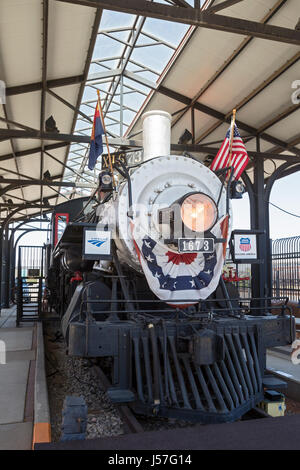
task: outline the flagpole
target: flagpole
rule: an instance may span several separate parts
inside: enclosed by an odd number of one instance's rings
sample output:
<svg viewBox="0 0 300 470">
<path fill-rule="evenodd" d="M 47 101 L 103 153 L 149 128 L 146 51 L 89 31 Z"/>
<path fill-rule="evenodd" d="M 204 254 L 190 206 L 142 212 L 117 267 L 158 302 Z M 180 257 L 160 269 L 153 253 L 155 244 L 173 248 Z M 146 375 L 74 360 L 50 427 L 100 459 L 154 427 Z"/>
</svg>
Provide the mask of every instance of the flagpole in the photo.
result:
<svg viewBox="0 0 300 470">
<path fill-rule="evenodd" d="M 234 131 L 235 124 L 236 118 L 236 109 L 233 109 L 231 123 L 230 139 L 229 156 L 228 164 L 229 168 L 231 166 L 232 152 L 233 143 Z M 229 178 L 230 173 L 229 172 L 226 179 L 228 180 Z"/>
<path fill-rule="evenodd" d="M 100 93 L 98 89 L 97 88 L 98 101 L 101 117 L 103 129 L 104 130 L 105 140 L 107 148 L 108 155 L 109 159 L 109 163 L 112 176 L 113 187 L 115 190 L 115 182 L 114 177 L 113 168 L 109 146 L 104 119 L 102 107 L 101 102 Z"/>
</svg>

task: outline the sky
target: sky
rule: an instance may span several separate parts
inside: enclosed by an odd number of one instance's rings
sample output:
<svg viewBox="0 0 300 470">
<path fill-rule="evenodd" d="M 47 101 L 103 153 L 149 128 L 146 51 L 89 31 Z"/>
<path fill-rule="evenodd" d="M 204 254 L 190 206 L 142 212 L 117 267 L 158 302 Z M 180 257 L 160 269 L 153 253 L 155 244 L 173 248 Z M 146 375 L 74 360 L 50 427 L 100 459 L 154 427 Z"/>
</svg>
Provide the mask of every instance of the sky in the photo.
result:
<svg viewBox="0 0 300 470">
<path fill-rule="evenodd" d="M 290 175 L 275 182 L 271 193 L 270 202 L 289 212 L 298 215 L 299 217 L 294 217 L 279 210 L 271 205 L 270 206 L 270 235 L 272 239 L 282 238 L 300 235 L 300 200 L 299 194 L 300 184 L 300 172 L 297 172 L 292 175 Z M 242 200 L 233 200 L 233 227 L 237 229 L 245 229 L 250 228 L 250 220 L 249 199 L 247 194 L 245 194 Z"/>
</svg>

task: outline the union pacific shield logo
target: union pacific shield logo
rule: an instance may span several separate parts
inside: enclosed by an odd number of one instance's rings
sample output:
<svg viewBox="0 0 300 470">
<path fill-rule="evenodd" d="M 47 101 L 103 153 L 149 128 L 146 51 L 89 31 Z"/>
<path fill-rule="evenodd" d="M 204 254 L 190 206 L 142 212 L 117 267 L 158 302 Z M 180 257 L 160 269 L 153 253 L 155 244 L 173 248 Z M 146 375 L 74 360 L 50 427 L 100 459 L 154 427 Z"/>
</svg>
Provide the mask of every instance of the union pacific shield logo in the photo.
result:
<svg viewBox="0 0 300 470">
<path fill-rule="evenodd" d="M 250 251 L 251 249 L 251 247 L 250 238 L 240 238 L 240 242 L 239 246 L 241 251 L 246 252 Z"/>
</svg>

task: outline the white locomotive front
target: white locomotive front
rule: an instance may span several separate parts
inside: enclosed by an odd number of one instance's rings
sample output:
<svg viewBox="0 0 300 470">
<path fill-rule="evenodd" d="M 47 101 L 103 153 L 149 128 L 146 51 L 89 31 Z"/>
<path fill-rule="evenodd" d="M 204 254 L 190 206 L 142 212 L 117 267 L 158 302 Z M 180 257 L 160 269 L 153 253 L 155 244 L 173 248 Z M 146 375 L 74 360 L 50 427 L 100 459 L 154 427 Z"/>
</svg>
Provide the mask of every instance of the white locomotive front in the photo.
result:
<svg viewBox="0 0 300 470">
<path fill-rule="evenodd" d="M 126 179 L 120 182 L 114 197 L 98 207 L 99 226 L 108 226 L 112 230 L 116 245 L 118 258 L 124 264 L 138 271 L 143 271 L 150 287 L 157 297 L 166 301 L 185 299 L 196 300 L 207 298 L 217 287 L 221 274 L 228 240 L 231 228 L 231 206 L 224 185 L 212 171 L 200 162 L 189 156 L 170 155 L 170 114 L 162 111 L 151 111 L 143 114 L 143 140 L 144 146 L 143 161 L 135 168 L 131 169 Z M 99 269 L 107 269 L 107 263 L 102 261 L 99 265 Z"/>
</svg>

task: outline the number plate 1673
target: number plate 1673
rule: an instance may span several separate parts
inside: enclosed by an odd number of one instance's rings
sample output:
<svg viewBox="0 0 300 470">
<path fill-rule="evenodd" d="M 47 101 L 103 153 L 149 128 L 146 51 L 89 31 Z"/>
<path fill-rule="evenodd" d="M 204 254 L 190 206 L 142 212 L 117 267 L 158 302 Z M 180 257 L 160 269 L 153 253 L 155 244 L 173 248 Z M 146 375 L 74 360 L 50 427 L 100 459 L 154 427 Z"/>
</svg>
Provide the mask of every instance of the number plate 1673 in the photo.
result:
<svg viewBox="0 0 300 470">
<path fill-rule="evenodd" d="M 214 239 L 212 238 L 203 238 L 185 239 L 181 238 L 179 239 L 178 240 L 178 246 L 179 252 L 199 252 L 212 253 L 214 250 Z"/>
</svg>

